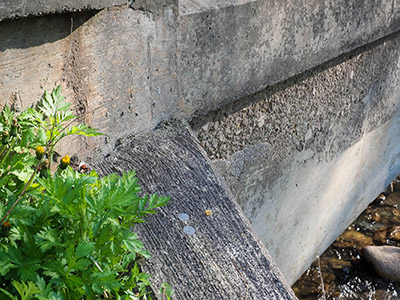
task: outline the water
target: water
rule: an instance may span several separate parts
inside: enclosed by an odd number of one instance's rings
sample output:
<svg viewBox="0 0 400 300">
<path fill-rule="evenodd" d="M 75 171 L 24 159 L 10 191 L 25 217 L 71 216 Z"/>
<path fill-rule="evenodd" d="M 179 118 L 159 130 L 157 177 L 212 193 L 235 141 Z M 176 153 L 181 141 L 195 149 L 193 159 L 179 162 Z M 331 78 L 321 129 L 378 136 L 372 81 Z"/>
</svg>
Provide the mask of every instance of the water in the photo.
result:
<svg viewBox="0 0 400 300">
<path fill-rule="evenodd" d="M 363 258 L 361 252 L 362 248 L 369 245 L 385 245 L 400 246 L 400 230 L 397 234 L 400 224 L 400 191 L 391 192 L 385 192 L 387 198 L 382 194 L 352 223 L 320 257 L 321 273 L 320 274 L 317 259 L 311 266 L 292 287 L 297 297 L 301 300 L 387 300 L 400 299 L 400 283 L 392 282 L 378 276 L 371 267 Z M 322 287 L 321 274 L 323 281 L 324 291 Z"/>
</svg>

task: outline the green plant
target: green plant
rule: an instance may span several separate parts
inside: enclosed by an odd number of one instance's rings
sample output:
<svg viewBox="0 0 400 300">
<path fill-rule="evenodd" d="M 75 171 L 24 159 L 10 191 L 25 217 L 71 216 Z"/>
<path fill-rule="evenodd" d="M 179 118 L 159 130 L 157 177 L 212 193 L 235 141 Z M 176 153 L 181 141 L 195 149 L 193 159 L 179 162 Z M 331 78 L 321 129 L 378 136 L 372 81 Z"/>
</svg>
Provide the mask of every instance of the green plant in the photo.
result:
<svg viewBox="0 0 400 300">
<path fill-rule="evenodd" d="M 139 197 L 140 187 L 133 171 L 119 176 L 115 174 L 99 179 L 94 170 L 89 174 L 78 173 L 68 166 L 69 158 L 64 157 L 55 173 L 51 174 L 50 169 L 55 145 L 64 137 L 73 134 L 98 135 L 97 131 L 85 125 L 71 125 L 74 117 L 62 96 L 59 87 L 50 94 L 45 93 L 36 109 L 29 109 L 17 116 L 6 106 L 0 117 L 0 130 L 5 142 L 0 145 L 0 179 L 3 183 L 0 189 L 0 218 L 2 215 L 0 234 L 0 299 L 89 299 L 104 298 L 127 299 L 150 299 L 148 275 L 140 271 L 136 262 L 139 257 L 149 257 L 148 253 L 132 230 L 133 224 L 143 222 L 145 215 L 155 213 L 155 209 L 166 204 L 169 198 L 155 195 Z M 163 295 L 170 299 L 173 290 L 167 285 L 163 285 Z"/>
</svg>

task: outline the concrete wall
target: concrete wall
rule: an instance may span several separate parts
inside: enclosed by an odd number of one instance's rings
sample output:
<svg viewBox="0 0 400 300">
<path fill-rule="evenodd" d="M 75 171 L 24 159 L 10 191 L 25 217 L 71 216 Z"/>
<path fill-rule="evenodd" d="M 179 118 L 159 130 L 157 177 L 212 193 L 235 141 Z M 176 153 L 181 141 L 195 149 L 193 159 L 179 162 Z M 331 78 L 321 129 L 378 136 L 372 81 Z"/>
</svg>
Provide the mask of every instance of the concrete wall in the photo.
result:
<svg viewBox="0 0 400 300">
<path fill-rule="evenodd" d="M 381 146 L 378 150 L 369 142 L 372 137 L 395 133 L 397 129 L 397 37 L 393 36 L 353 57 L 342 57 L 337 66 L 316 67 L 360 46 L 371 43 L 400 29 L 400 1 L 368 0 L 309 0 L 305 1 L 245 0 L 192 1 L 188 0 L 137 0 L 131 8 L 119 1 L 108 2 L 111 7 L 96 11 L 88 11 L 2 21 L 0 25 L 0 104 L 8 103 L 22 109 L 36 102 L 44 90 L 61 84 L 67 98 L 73 103 L 80 120 L 100 129 L 106 135 L 97 139 L 76 138 L 65 143 L 64 151 L 84 157 L 98 158 L 114 148 L 119 139 L 131 133 L 153 129 L 162 121 L 176 118 L 201 124 L 202 117 L 215 121 L 218 114 L 232 116 L 242 107 L 253 101 L 264 100 L 265 108 L 256 106 L 253 111 L 239 111 L 238 122 L 227 121 L 226 126 L 219 119 L 199 131 L 199 137 L 212 158 L 225 160 L 217 161 L 218 167 L 228 174 L 227 179 L 243 208 L 289 280 L 293 281 L 305 267 L 351 220 L 397 171 L 397 149 L 391 145 L 397 138 L 381 139 Z M 26 1 L 13 8 L 7 1 L 1 1 L 0 6 L 11 8 L 1 18 L 103 7 L 105 2 L 66 2 L 65 7 L 58 2 L 51 7 L 43 6 L 37 11 L 30 10 Z M 384 174 L 360 194 L 361 187 L 371 180 L 374 167 L 382 169 L 394 165 L 390 174 Z M 339 173 L 339 162 L 353 168 Z M 348 177 L 348 185 L 340 182 Z M 309 232 L 302 239 L 300 232 Z M 340 200 L 332 200 L 335 193 Z M 345 216 L 337 218 L 344 210 Z"/>
<path fill-rule="evenodd" d="M 11 19 L 30 16 L 38 16 L 47 14 L 71 12 L 75 11 L 92 10 L 101 9 L 118 5 L 128 4 L 128 0 L 53 0 L 49 1 L 37 0 L 0 0 L 0 21 L 6 19 Z"/>
<path fill-rule="evenodd" d="M 214 114 L 197 132 L 200 141 L 215 163 L 260 237 L 290 283 L 294 282 L 305 270 L 316 256 L 325 250 L 330 244 L 400 172 L 400 35 L 396 34 L 381 42 L 336 60 L 307 74 L 284 83 L 272 90 L 266 90 L 246 100 L 255 102 L 237 111 L 237 105 L 224 108 Z"/>
<path fill-rule="evenodd" d="M 377 1 L 302 1 L 290 4 L 284 1 L 246 1 L 242 0 L 206 1 L 171 0 L 167 1 L 146 1 L 136 0 L 132 9 L 125 5 L 94 12 L 88 12 L 5 21 L 0 23 L 0 97 L 4 101 L 20 101 L 22 108 L 38 100 L 44 89 L 51 89 L 56 83 L 60 83 L 82 120 L 102 129 L 106 136 L 101 139 L 88 141 L 82 138 L 73 142 L 83 156 L 93 155 L 93 149 L 100 148 L 106 151 L 112 149 L 118 139 L 129 133 L 153 128 L 162 121 L 174 118 L 189 120 L 195 116 L 204 115 L 224 104 L 231 102 L 304 71 L 353 48 L 377 39 L 399 29 L 400 8 L 397 2 Z"/>
</svg>

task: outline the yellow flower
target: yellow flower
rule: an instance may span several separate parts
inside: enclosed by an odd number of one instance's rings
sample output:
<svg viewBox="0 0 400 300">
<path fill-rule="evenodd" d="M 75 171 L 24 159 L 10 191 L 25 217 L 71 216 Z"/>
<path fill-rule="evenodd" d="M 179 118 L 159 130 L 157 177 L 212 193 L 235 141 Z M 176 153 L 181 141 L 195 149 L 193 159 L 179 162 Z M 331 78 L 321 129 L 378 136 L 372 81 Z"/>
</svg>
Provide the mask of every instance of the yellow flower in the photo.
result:
<svg viewBox="0 0 400 300">
<path fill-rule="evenodd" d="M 44 153 L 44 148 L 42 146 L 38 146 L 37 148 L 36 146 L 36 156 L 38 160 L 39 158 L 39 160 L 43 157 Z"/>
<path fill-rule="evenodd" d="M 69 164 L 70 162 L 70 157 L 67 155 L 66 155 L 61 159 L 60 164 L 60 166 L 59 164 L 60 169 L 64 170 Z"/>
</svg>

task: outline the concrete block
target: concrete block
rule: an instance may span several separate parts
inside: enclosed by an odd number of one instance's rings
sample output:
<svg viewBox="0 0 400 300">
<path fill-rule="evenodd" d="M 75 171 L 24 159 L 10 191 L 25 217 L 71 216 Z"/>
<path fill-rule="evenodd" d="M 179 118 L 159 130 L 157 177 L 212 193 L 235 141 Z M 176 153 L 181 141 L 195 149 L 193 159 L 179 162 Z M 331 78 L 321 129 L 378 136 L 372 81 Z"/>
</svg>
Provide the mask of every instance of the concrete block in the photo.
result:
<svg viewBox="0 0 400 300">
<path fill-rule="evenodd" d="M 266 90 L 243 102 L 256 101 L 239 110 L 236 106 L 227 107 L 214 114 L 197 132 L 199 139 L 218 168 L 261 239 L 265 244 L 290 284 L 298 278 L 318 255 L 324 251 L 335 239 L 400 172 L 400 35 L 396 34 L 387 40 L 334 62 L 326 69 L 319 68 L 308 74 L 286 82 L 270 90 Z"/>
<path fill-rule="evenodd" d="M 88 139 L 80 137 L 67 142 L 69 154 L 76 153 L 83 158 L 97 148 L 101 148 L 103 152 L 113 149 L 116 141 L 130 132 L 154 128 L 161 121 L 169 118 L 176 110 L 174 103 L 177 97 L 176 53 L 174 36 L 175 16 L 172 10 L 166 9 L 163 18 L 154 19 L 150 13 L 124 8 L 114 8 L 100 11 L 58 16 L 45 16 L 40 18 L 6 21 L 0 22 L 0 35 L 4 37 L 0 42 L 0 86 L 1 104 L 12 104 L 17 94 L 22 110 L 38 101 L 44 90 L 51 90 L 56 84 L 61 84 L 68 101 L 72 102 L 81 122 L 89 123 L 103 132 L 106 136 L 95 139 Z"/>
</svg>

